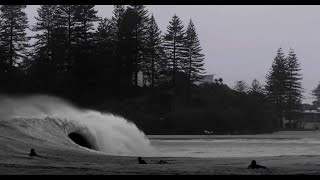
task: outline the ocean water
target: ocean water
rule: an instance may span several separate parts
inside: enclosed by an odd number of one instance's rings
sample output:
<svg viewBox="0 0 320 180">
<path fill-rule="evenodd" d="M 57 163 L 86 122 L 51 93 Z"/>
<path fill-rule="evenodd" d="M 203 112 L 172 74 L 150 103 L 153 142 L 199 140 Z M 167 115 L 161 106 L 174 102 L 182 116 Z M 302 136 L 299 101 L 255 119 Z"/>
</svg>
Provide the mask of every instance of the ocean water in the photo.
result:
<svg viewBox="0 0 320 180">
<path fill-rule="evenodd" d="M 320 131 L 283 131 L 271 134 L 251 135 L 202 135 L 195 136 L 191 135 L 163 136 L 149 136 L 152 145 L 157 152 L 157 156 L 170 157 L 201 157 L 205 158 L 210 157 L 210 158 L 221 157 L 256 157 L 277 156 L 296 155 L 300 156 L 305 155 L 320 155 Z"/>
<path fill-rule="evenodd" d="M 306 155 L 320 155 L 320 131 L 300 131 L 296 132 L 286 131 L 271 134 L 251 135 L 193 135 L 147 136 L 132 123 L 121 117 L 117 117 L 110 114 L 106 114 L 91 110 L 80 109 L 75 107 L 61 99 L 47 96 L 36 96 L 20 98 L 13 98 L 0 96 L 0 153 L 5 156 L 9 154 L 18 154 L 24 152 L 28 152 L 31 148 L 36 147 L 64 151 L 69 151 L 86 152 L 118 156 L 170 157 L 203 157 L 207 158 L 222 157 L 262 157 L 267 156 Z M 74 143 L 67 135 L 72 132 L 76 132 L 86 138 L 96 148 L 92 150 L 82 147 Z"/>
<path fill-rule="evenodd" d="M 280 132 L 272 134 L 240 136 L 211 136 L 206 135 L 192 136 L 187 135 L 183 136 L 174 135 L 168 136 L 147 136 L 134 124 L 124 118 L 88 109 L 80 109 L 61 99 L 47 96 L 36 96 L 15 98 L 0 96 L 0 174 L 244 174 L 261 173 L 247 170 L 247 164 L 251 161 L 245 158 L 238 160 L 234 159 L 222 164 L 216 157 L 250 157 L 279 156 L 262 162 L 269 166 L 276 165 L 286 166 L 288 168 L 263 173 L 282 173 L 301 174 L 307 171 L 311 174 L 318 174 L 320 165 L 314 156 L 302 156 L 306 155 L 320 155 L 320 131 L 304 132 Z M 68 137 L 69 133 L 76 133 L 86 139 L 95 148 L 91 149 L 79 146 Z M 140 166 L 137 162 L 137 156 L 141 156 L 148 162 L 148 166 Z M 28 157 L 31 147 L 44 158 L 34 157 Z M 160 159 L 166 160 L 169 164 L 156 164 Z M 280 157 L 288 155 L 296 155 L 286 164 L 288 157 Z M 225 166 L 230 167 L 230 161 L 233 166 L 232 171 L 226 170 Z M 308 164 L 304 163 L 307 158 L 309 160 Z M 197 159 L 188 157 L 200 157 Z"/>
</svg>

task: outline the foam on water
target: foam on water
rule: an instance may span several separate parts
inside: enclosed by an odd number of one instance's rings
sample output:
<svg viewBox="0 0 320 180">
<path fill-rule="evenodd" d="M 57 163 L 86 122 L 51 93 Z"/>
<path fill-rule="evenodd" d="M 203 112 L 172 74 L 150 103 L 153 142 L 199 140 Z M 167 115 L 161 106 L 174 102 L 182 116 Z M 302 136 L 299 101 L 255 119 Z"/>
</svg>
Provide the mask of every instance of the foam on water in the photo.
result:
<svg viewBox="0 0 320 180">
<path fill-rule="evenodd" d="M 17 145 L 16 151 L 25 151 L 21 147 L 26 148 L 30 148 L 34 145 L 67 150 L 95 151 L 80 146 L 74 143 L 68 136 L 72 132 L 80 134 L 84 136 L 96 150 L 111 155 L 142 156 L 177 157 L 244 157 L 298 155 L 320 155 L 320 131 L 283 132 L 279 132 L 271 134 L 251 135 L 206 135 L 190 136 L 186 135 L 180 136 L 175 135 L 171 136 L 150 136 L 151 142 L 134 124 L 129 122 L 124 118 L 92 110 L 78 108 L 62 99 L 43 95 L 41 96 L 17 97 L 0 96 L 0 135 L 1 141 L 0 152 L 11 153 L 11 149 L 14 149 L 13 143 L 19 142 L 23 146 Z"/>
<path fill-rule="evenodd" d="M 222 136 L 217 135 L 198 137 L 191 136 L 178 139 L 175 138 L 171 139 L 159 139 L 153 138 L 150 143 L 157 148 L 159 156 L 180 157 L 201 157 L 205 158 L 212 157 L 212 158 L 219 157 L 256 157 L 279 156 L 283 156 L 294 155 L 298 156 L 311 155 L 320 155 L 320 143 L 319 132 L 315 131 L 310 132 L 291 132 L 291 135 L 289 132 L 259 135 Z"/>
</svg>

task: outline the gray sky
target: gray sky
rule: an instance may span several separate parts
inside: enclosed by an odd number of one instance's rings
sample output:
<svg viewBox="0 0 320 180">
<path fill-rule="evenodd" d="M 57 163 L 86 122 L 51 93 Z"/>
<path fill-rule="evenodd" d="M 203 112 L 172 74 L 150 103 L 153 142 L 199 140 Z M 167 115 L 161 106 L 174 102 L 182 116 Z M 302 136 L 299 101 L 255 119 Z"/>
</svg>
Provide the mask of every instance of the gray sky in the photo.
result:
<svg viewBox="0 0 320 180">
<path fill-rule="evenodd" d="M 265 77 L 271 66 L 273 60 L 279 47 L 284 49 L 286 55 L 290 47 L 294 48 L 301 65 L 303 77 L 302 85 L 305 90 L 304 96 L 305 96 L 304 102 L 311 103 L 312 101 L 310 93 L 320 80 L 320 6 L 273 5 L 267 5 L 263 6 L 251 5 L 248 6 L 242 5 L 158 5 L 154 6 L 148 5 L 149 13 L 153 13 L 158 24 L 163 33 L 165 32 L 169 22 L 174 14 L 178 15 L 184 23 L 185 28 L 191 17 L 195 25 L 205 56 L 205 66 L 207 74 L 216 74 L 217 78 L 222 77 L 225 83 L 232 88 L 236 80 L 245 80 L 249 85 L 255 77 L 261 84 L 265 84 Z M 107 5 L 97 5 L 98 15 L 104 17 L 112 17 L 113 6 Z M 28 5 L 26 11 L 28 14 L 30 26 L 35 23 L 36 9 L 40 6 Z"/>
</svg>

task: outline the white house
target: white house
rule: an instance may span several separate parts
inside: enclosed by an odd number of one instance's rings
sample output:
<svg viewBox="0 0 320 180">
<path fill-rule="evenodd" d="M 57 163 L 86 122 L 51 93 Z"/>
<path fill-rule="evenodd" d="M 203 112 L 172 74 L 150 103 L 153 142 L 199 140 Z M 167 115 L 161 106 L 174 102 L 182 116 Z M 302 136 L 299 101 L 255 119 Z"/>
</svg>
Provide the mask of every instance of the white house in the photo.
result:
<svg viewBox="0 0 320 180">
<path fill-rule="evenodd" d="M 204 77 L 197 82 L 194 83 L 197 85 L 204 83 L 214 83 L 214 75 L 216 74 L 212 74 L 210 75 L 204 75 Z"/>
<path fill-rule="evenodd" d="M 295 124 L 296 128 L 307 129 L 311 130 L 315 130 L 320 128 L 320 112 L 316 110 L 306 110 L 304 111 L 295 111 L 293 119 L 292 117 L 292 122 Z M 288 120 L 284 120 L 284 125 L 289 122 Z"/>
</svg>

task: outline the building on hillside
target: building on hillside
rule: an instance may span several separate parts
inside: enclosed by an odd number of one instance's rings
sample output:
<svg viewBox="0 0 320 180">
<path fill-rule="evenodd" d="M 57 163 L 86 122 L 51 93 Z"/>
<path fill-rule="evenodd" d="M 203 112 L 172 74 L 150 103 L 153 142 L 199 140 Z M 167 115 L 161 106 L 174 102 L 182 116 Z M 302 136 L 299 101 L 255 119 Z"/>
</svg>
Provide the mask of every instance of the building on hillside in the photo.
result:
<svg viewBox="0 0 320 180">
<path fill-rule="evenodd" d="M 139 71 L 137 75 L 137 82 L 139 87 L 150 86 L 151 84 L 151 80 L 147 78 L 146 78 L 145 74 L 141 71 Z M 203 83 L 214 83 L 214 75 L 216 74 L 211 74 L 209 75 L 204 75 L 204 77 L 197 82 L 194 83 L 197 85 L 199 85 Z M 181 79 L 186 78 L 182 76 L 186 74 L 181 72 L 176 74 L 176 79 Z M 133 74 L 132 81 L 134 84 L 135 77 Z"/>
<path fill-rule="evenodd" d="M 204 75 L 204 77 L 197 82 L 194 83 L 197 85 L 199 85 L 203 83 L 214 83 L 214 75 L 216 74 L 211 74 L 209 75 Z"/>
<path fill-rule="evenodd" d="M 137 76 L 137 85 L 140 87 L 150 86 L 151 84 L 150 80 L 146 78 L 146 75 L 141 71 L 140 70 L 137 74 L 138 78 Z M 135 77 L 133 74 L 133 78 L 132 80 L 134 84 L 134 79 Z"/>
<path fill-rule="evenodd" d="M 312 130 L 316 130 L 320 128 L 320 112 L 316 110 L 308 110 L 300 111 L 296 110 L 293 112 L 292 123 L 294 128 L 305 129 Z M 285 119 L 283 122 L 284 127 L 287 127 L 289 120 Z"/>
</svg>

